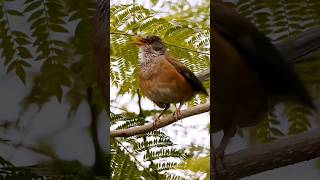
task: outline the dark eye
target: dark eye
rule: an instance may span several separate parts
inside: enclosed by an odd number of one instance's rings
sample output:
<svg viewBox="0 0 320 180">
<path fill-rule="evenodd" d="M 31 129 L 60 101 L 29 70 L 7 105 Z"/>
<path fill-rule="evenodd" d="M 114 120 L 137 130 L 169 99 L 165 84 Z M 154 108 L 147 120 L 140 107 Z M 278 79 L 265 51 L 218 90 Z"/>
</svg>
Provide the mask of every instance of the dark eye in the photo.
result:
<svg viewBox="0 0 320 180">
<path fill-rule="evenodd" d="M 161 50 L 162 49 L 162 45 L 158 43 L 153 43 L 153 49 L 157 51 Z"/>
</svg>

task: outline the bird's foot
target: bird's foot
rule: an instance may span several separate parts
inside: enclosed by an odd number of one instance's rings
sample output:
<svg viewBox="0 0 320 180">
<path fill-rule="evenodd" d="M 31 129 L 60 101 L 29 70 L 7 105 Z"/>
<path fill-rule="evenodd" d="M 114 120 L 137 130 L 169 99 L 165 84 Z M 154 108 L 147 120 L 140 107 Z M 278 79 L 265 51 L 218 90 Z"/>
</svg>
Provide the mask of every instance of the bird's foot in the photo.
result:
<svg viewBox="0 0 320 180">
<path fill-rule="evenodd" d="M 153 125 L 153 130 L 156 130 L 157 128 L 157 123 L 160 119 L 160 117 L 158 117 L 154 120 Z"/>
<path fill-rule="evenodd" d="M 214 149 L 212 153 L 212 156 L 213 160 L 211 162 L 213 163 L 211 167 L 213 167 L 213 172 L 214 170 L 213 176 L 213 180 L 220 180 L 220 175 L 219 173 L 225 168 L 223 163 L 224 159 L 224 149 L 219 147 L 215 149 Z"/>
<path fill-rule="evenodd" d="M 175 118 L 177 122 L 180 118 L 181 119 L 182 116 L 181 113 L 180 109 L 176 109 L 176 110 L 173 114 L 173 115 Z"/>
</svg>

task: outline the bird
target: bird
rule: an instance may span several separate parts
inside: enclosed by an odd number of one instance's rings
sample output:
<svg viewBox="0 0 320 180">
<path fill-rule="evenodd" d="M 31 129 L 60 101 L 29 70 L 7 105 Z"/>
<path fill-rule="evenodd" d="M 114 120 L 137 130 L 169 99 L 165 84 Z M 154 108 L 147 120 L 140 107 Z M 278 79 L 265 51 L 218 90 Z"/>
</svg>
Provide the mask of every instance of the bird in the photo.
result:
<svg viewBox="0 0 320 180">
<path fill-rule="evenodd" d="M 173 114 L 177 121 L 181 118 L 180 109 L 185 102 L 191 99 L 197 94 L 209 95 L 201 82 L 197 78 L 193 72 L 185 65 L 169 54 L 163 42 L 159 36 L 153 35 L 148 35 L 144 37 L 140 36 L 133 36 L 133 43 L 139 47 L 139 71 L 138 75 L 139 79 L 139 85 L 141 90 L 144 95 L 159 107 L 163 109 L 154 122 L 154 128 L 156 128 L 156 123 L 167 110 L 170 106 L 171 103 L 180 103 Z"/>
<path fill-rule="evenodd" d="M 213 58 L 212 80 L 213 84 L 213 104 L 214 108 L 213 115 L 213 119 L 210 126 L 210 135 L 223 130 L 223 137 L 218 147 L 211 151 L 211 165 L 216 171 L 212 175 L 217 178 L 217 166 L 223 167 L 223 163 L 224 151 L 230 140 L 235 134 L 238 128 L 250 127 L 255 125 L 264 120 L 270 108 L 278 103 L 283 102 L 293 102 L 300 103 L 311 109 L 315 108 L 311 98 L 306 88 L 299 78 L 292 65 L 288 63 L 278 50 L 264 34 L 247 19 L 240 15 L 232 8 L 223 3 L 221 0 L 212 0 L 211 6 L 213 15 L 211 14 L 213 25 L 210 30 L 212 36 Z"/>
</svg>

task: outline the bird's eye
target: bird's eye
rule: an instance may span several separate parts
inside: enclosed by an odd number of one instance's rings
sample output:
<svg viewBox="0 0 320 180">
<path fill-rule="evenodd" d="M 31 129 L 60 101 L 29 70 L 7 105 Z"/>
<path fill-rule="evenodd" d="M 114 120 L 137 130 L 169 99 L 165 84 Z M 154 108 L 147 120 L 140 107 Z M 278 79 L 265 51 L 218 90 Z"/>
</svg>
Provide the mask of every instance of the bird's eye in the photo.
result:
<svg viewBox="0 0 320 180">
<path fill-rule="evenodd" d="M 154 43 L 153 46 L 152 46 L 155 51 L 159 51 L 163 49 L 161 48 L 163 48 L 161 44 L 157 43 Z"/>
</svg>

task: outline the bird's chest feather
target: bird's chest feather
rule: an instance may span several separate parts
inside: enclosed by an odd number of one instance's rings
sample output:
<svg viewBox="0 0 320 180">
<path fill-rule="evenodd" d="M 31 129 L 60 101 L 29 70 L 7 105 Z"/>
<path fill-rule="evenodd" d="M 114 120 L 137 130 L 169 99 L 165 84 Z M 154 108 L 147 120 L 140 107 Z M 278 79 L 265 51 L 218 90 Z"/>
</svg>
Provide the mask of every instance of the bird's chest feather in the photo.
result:
<svg viewBox="0 0 320 180">
<path fill-rule="evenodd" d="M 183 76 L 179 73 L 176 70 L 171 64 L 164 59 L 159 59 L 159 60 L 151 62 L 147 64 L 140 66 L 139 76 L 140 82 L 140 87 L 145 96 L 147 96 L 150 100 L 163 103 L 176 103 L 188 100 L 192 97 L 193 93 L 191 87 Z"/>
</svg>

